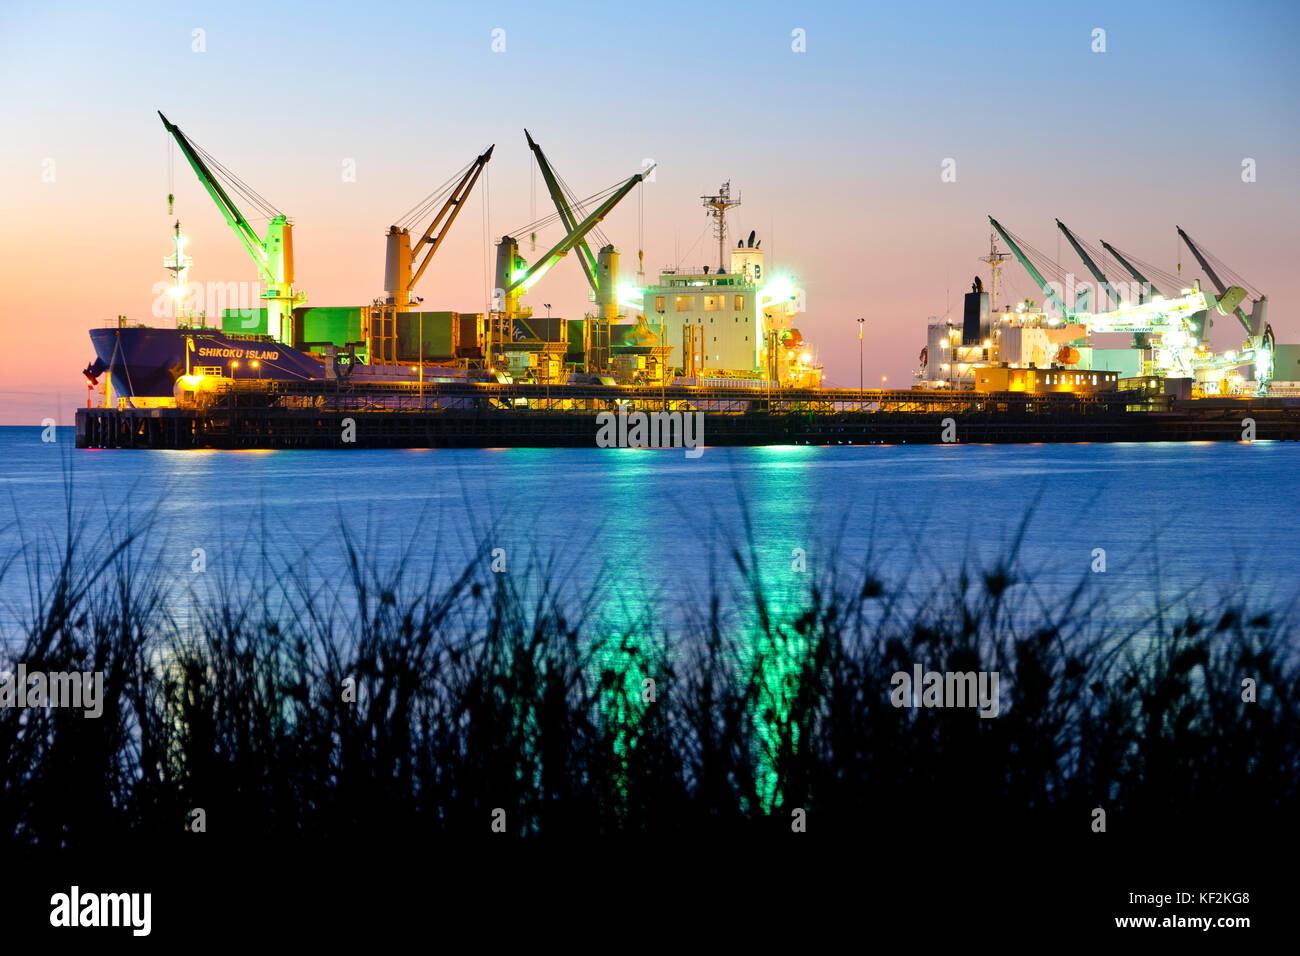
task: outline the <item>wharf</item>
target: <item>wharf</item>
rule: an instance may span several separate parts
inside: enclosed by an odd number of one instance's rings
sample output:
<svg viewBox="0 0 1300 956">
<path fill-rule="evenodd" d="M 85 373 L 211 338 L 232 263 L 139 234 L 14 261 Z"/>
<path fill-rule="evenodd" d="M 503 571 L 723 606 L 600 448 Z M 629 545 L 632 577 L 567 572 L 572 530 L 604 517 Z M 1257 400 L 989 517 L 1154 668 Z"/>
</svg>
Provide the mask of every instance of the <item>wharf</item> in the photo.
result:
<svg viewBox="0 0 1300 956">
<path fill-rule="evenodd" d="M 637 387 L 633 386 L 441 383 L 342 386 L 325 382 L 253 382 L 235 381 L 197 406 L 173 408 L 89 408 L 76 411 L 76 445 L 81 448 L 230 449 L 461 447 L 595 447 L 602 412 L 703 412 L 704 446 L 944 443 L 1008 443 L 1182 441 L 1242 441 L 1250 418 L 1256 440 L 1300 440 L 1300 398 L 1170 400 L 1139 393 L 984 393 L 872 389 L 775 389 L 689 386 Z"/>
</svg>

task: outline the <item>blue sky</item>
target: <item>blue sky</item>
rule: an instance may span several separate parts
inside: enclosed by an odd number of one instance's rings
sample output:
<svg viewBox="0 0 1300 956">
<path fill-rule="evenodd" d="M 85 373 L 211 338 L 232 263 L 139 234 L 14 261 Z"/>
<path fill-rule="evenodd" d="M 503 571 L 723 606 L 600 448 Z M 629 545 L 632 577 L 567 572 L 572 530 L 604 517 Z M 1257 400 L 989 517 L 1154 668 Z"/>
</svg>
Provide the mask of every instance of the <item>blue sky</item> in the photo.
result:
<svg viewBox="0 0 1300 956">
<path fill-rule="evenodd" d="M 1058 216 L 1090 242 L 1100 238 L 1172 270 L 1180 256 L 1173 226 L 1181 225 L 1268 294 L 1279 340 L 1300 341 L 1290 266 L 1300 245 L 1300 152 L 1297 148 L 1298 5 L 1281 3 L 899 4 L 891 5 L 755 3 L 535 4 L 62 4 L 19 3 L 0 10 L 0 380 L 5 422 L 37 420 L 80 399 L 78 371 L 91 355 L 85 331 L 120 313 L 146 319 L 167 246 L 167 148 L 158 108 L 297 222 L 298 282 L 317 306 L 364 303 L 380 292 L 386 226 L 490 142 L 499 144 L 488 175 L 420 286 L 428 308 L 479 310 L 492 239 L 534 218 L 526 125 L 579 196 L 596 192 L 657 159 L 656 181 L 643 188 L 644 236 L 633 196 L 605 223 L 631 274 L 643 241 L 647 274 L 688 254 L 685 265 L 708 262 L 702 195 L 729 178 L 744 202 L 731 216 L 735 235 L 756 229 L 780 270 L 798 274 L 809 294 L 801 329 L 816 345 L 832 382 L 857 383 L 856 317 L 868 318 L 867 377 L 909 382 L 928 316 L 956 306 L 987 249 L 987 213 L 1053 255 Z M 187 168 L 178 164 L 172 188 L 191 243 L 196 281 L 253 280 L 252 267 Z M 573 316 L 588 308 L 580 269 L 563 262 L 530 297 Z M 1035 291 L 1015 264 L 1004 270 L 1017 296 Z M 957 182 L 940 182 L 943 159 L 956 159 Z M 1256 182 L 1241 182 L 1241 161 L 1256 160 Z M 505 29 L 505 52 L 492 52 L 492 30 Z M 793 30 L 804 30 L 806 53 L 791 50 Z M 1106 52 L 1091 51 L 1096 28 L 1105 30 Z M 355 163 L 355 183 L 339 175 L 346 160 Z M 539 180 L 536 214 L 550 210 Z M 1083 271 L 1064 247 L 1062 266 Z M 41 181 L 50 159 L 58 176 Z"/>
</svg>

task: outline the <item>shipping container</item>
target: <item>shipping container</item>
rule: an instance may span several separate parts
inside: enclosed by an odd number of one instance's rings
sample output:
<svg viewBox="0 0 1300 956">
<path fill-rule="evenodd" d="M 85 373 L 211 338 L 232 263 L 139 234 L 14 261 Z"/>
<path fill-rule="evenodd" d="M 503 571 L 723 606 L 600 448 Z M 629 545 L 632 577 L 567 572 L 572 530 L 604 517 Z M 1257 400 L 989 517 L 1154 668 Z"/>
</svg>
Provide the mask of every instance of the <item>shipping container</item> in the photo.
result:
<svg viewBox="0 0 1300 956">
<path fill-rule="evenodd" d="M 264 335 L 268 334 L 267 326 L 268 321 L 266 308 L 244 309 L 224 309 L 221 318 L 221 331 L 225 333 Z"/>
<path fill-rule="evenodd" d="M 423 357 L 425 361 L 445 361 L 456 357 L 461 333 L 461 315 L 455 312 L 405 312 L 397 315 L 397 360 L 404 362 L 419 361 L 420 351 L 416 343 L 423 337 Z"/>
</svg>

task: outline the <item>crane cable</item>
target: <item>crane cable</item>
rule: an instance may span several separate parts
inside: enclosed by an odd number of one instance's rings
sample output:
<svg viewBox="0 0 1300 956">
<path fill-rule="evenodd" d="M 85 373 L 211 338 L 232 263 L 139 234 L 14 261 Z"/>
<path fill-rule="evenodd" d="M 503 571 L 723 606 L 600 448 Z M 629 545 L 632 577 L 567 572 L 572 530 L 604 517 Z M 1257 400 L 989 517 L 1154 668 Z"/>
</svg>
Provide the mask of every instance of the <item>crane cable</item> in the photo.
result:
<svg viewBox="0 0 1300 956">
<path fill-rule="evenodd" d="M 281 211 L 258 193 L 191 138 L 187 137 L 190 144 L 222 183 L 237 193 L 250 204 L 254 206 L 267 218 L 283 215 Z"/>
<path fill-rule="evenodd" d="M 1238 285 L 1250 292 L 1253 298 L 1259 298 L 1263 295 L 1261 291 L 1246 280 L 1238 273 L 1206 249 L 1204 245 L 1198 242 L 1196 244 L 1202 255 L 1222 276 L 1228 279 L 1230 285 Z"/>
<path fill-rule="evenodd" d="M 171 135 L 164 130 L 164 135 L 167 146 L 167 173 L 168 195 L 168 217 L 174 214 L 174 140 Z"/>
<path fill-rule="evenodd" d="M 556 179 L 560 186 L 563 193 L 569 201 L 570 207 L 577 211 L 576 222 L 582 222 L 588 214 L 585 204 L 593 201 L 594 196 L 587 199 L 578 199 L 575 193 L 564 178 L 557 172 L 553 171 Z M 608 238 L 598 226 L 591 229 L 591 234 L 595 237 L 600 246 L 610 245 Z M 611 193 L 622 183 L 618 183 L 605 192 L 605 196 Z"/>
<path fill-rule="evenodd" d="M 1168 271 L 1151 263 L 1145 261 L 1111 244 L 1113 248 L 1129 262 L 1139 269 L 1149 282 L 1156 281 L 1172 290 L 1181 290 L 1183 281 L 1180 275 Z"/>
<path fill-rule="evenodd" d="M 477 162 L 478 162 L 477 158 L 462 167 L 393 223 L 401 228 L 409 228 L 428 217 L 434 209 L 445 203 L 447 197 L 466 174 Z"/>
<path fill-rule="evenodd" d="M 586 219 L 585 204 L 594 204 L 598 205 L 624 185 L 627 180 L 623 180 L 578 202 L 570 202 L 570 206 L 580 211 L 584 214 L 576 221 L 580 223 Z M 510 235 L 521 235 L 531 230 L 542 228 L 560 219 L 561 215 L 558 210 L 535 221 L 521 226 L 511 231 Z M 587 232 L 603 238 L 597 227 L 593 227 Z M 608 244 L 607 240 L 602 244 Z"/>
</svg>

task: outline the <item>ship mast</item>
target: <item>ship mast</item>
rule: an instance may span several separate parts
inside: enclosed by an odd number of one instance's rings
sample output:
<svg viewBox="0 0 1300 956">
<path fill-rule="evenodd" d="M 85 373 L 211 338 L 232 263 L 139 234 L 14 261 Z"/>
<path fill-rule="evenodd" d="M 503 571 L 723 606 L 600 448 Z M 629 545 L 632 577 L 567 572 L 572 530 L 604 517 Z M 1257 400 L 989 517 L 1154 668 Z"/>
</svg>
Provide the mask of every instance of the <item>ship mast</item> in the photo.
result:
<svg viewBox="0 0 1300 956">
<path fill-rule="evenodd" d="M 741 200 L 737 198 L 733 200 L 730 196 L 730 181 L 722 184 L 717 194 L 700 197 L 709 214 L 715 220 L 714 231 L 719 243 L 719 260 L 718 273 L 726 272 L 726 235 L 725 214 L 728 209 L 741 205 Z"/>
<path fill-rule="evenodd" d="M 192 257 L 185 254 L 184 249 L 187 239 L 181 231 L 181 225 L 177 219 L 174 228 L 174 254 L 163 259 L 164 268 L 172 273 L 173 280 L 169 292 L 172 297 L 178 328 L 184 315 L 184 306 L 188 293 L 188 272 L 192 262 Z"/>
<path fill-rule="evenodd" d="M 1000 252 L 997 248 L 997 233 L 991 230 L 990 235 L 990 251 L 988 256 L 979 259 L 989 264 L 991 269 L 990 312 L 999 312 L 998 295 L 1000 269 L 1004 262 L 1011 257 L 1009 253 Z"/>
</svg>

